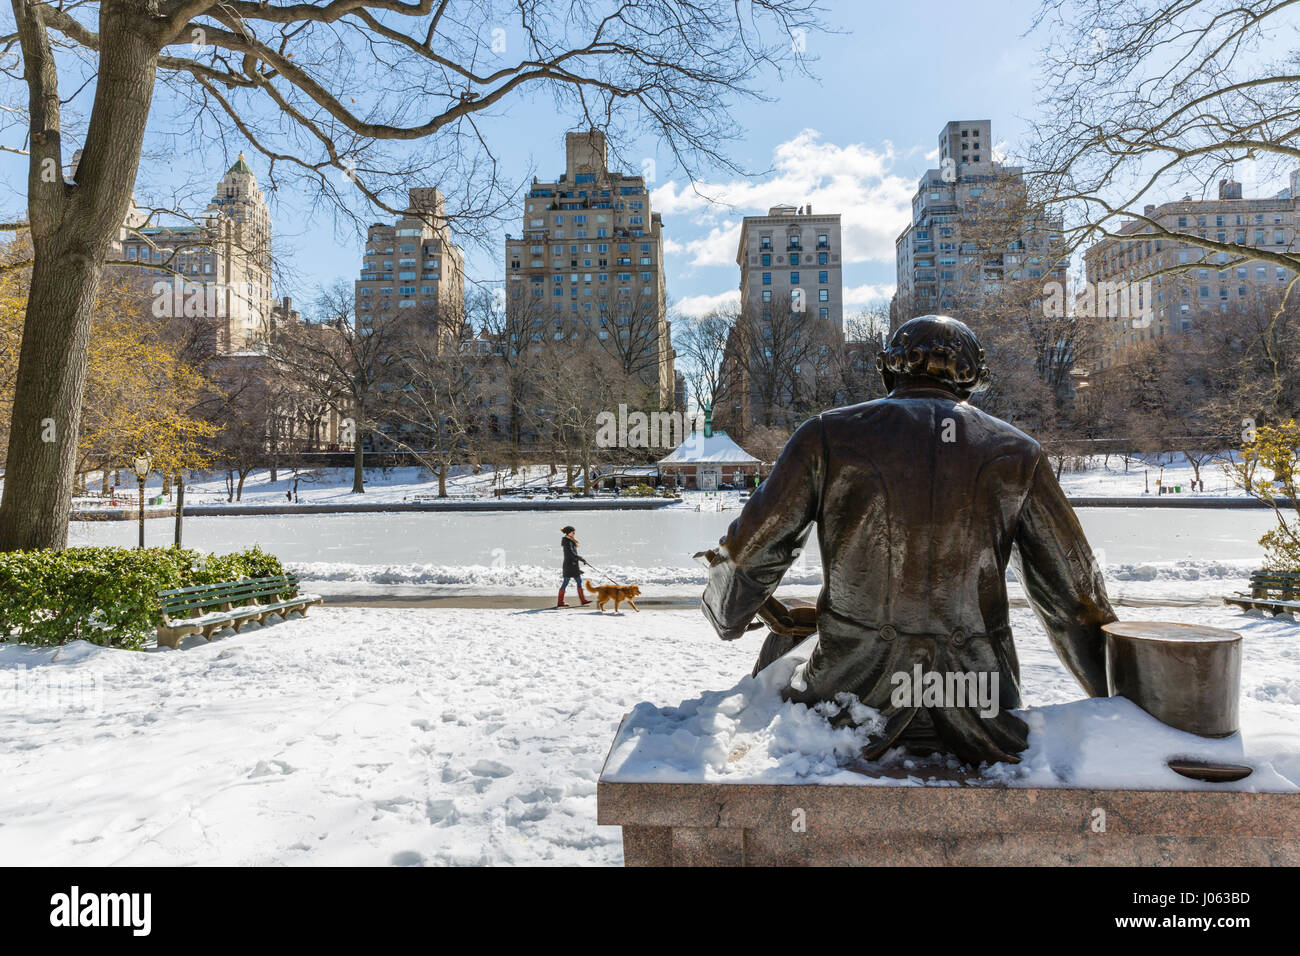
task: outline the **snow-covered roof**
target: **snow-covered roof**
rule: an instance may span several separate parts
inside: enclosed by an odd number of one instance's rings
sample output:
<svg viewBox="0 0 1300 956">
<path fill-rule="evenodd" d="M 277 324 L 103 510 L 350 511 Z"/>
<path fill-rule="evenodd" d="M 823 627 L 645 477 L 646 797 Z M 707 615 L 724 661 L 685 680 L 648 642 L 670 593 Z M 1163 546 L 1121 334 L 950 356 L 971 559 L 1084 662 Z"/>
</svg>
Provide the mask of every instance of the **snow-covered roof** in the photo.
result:
<svg viewBox="0 0 1300 956">
<path fill-rule="evenodd" d="M 680 445 L 667 456 L 659 461 L 660 465 L 704 463 L 719 464 L 758 464 L 759 460 L 748 453 L 724 432 L 714 431 L 706 437 L 702 431 L 696 430 Z"/>
</svg>

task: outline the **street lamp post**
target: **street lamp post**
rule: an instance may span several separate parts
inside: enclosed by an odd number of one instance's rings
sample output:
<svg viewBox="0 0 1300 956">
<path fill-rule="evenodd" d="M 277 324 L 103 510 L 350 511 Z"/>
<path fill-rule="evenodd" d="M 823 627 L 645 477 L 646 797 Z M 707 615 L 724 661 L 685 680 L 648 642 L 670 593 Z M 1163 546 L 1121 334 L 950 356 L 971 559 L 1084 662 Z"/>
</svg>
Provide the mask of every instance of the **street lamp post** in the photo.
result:
<svg viewBox="0 0 1300 956">
<path fill-rule="evenodd" d="M 145 546 L 145 484 L 147 476 L 151 470 L 152 462 L 151 456 L 146 452 L 142 452 L 134 458 L 133 466 L 139 482 L 139 542 L 138 547 L 142 550 Z"/>
<path fill-rule="evenodd" d="M 177 487 L 174 532 L 174 547 L 179 550 L 182 546 L 182 535 L 184 488 L 184 474 L 179 469 L 176 474 L 176 489 Z"/>
</svg>

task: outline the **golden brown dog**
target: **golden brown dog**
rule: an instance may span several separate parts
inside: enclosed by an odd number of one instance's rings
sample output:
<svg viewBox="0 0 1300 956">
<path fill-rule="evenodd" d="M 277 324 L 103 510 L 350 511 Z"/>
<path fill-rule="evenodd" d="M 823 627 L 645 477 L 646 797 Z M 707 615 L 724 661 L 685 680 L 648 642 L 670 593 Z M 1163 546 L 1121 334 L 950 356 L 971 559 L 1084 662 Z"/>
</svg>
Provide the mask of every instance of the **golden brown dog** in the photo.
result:
<svg viewBox="0 0 1300 956">
<path fill-rule="evenodd" d="M 595 598 L 599 611 L 603 612 L 605 606 L 611 599 L 614 603 L 614 610 L 617 614 L 621 602 L 627 601 L 635 611 L 640 612 L 633 599 L 641 594 L 639 587 L 632 585 L 597 585 L 587 579 L 586 584 L 589 591 L 595 592 Z"/>
</svg>

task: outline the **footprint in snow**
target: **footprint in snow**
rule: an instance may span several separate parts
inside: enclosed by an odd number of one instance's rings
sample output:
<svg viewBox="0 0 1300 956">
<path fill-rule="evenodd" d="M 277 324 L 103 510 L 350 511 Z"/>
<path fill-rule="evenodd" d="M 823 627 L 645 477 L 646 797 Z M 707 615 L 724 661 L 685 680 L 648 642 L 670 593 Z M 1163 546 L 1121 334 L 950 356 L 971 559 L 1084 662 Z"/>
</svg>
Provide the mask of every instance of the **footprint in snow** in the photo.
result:
<svg viewBox="0 0 1300 956">
<path fill-rule="evenodd" d="M 434 824 L 443 823 L 450 825 L 459 818 L 459 814 L 455 807 L 453 800 L 445 799 L 441 800 L 429 800 L 426 805 L 426 814 L 429 821 Z"/>
<path fill-rule="evenodd" d="M 296 769 L 282 760 L 272 760 L 270 761 L 259 761 L 248 775 L 248 779 L 270 776 L 277 776 L 291 774 Z"/>
<path fill-rule="evenodd" d="M 488 759 L 481 759 L 469 767 L 471 773 L 480 777 L 503 778 L 514 773 L 512 768 L 504 764 Z"/>
<path fill-rule="evenodd" d="M 404 867 L 417 867 L 425 865 L 425 859 L 423 855 L 415 851 L 401 851 L 394 854 L 390 859 L 390 865 Z"/>
</svg>

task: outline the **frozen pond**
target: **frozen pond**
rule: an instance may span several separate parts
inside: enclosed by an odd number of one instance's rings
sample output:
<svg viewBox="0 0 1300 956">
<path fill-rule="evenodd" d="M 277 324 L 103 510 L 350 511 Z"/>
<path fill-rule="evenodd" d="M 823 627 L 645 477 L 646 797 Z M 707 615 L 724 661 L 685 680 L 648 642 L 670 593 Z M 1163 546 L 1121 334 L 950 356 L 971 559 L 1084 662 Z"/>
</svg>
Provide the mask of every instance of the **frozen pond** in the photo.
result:
<svg viewBox="0 0 1300 956">
<path fill-rule="evenodd" d="M 560 527 L 573 523 L 584 555 L 600 566 L 692 568 L 691 554 L 715 544 L 737 512 L 698 512 L 680 507 L 651 512 L 394 513 L 282 516 L 186 517 L 185 546 L 215 553 L 238 550 L 256 543 L 288 562 L 368 565 L 505 566 L 558 566 Z M 1249 562 L 1260 558 L 1259 536 L 1274 523 L 1271 512 L 1264 509 L 1172 509 L 1090 508 L 1077 512 L 1102 565 L 1134 565 L 1152 562 Z M 137 531 L 135 522 L 71 522 L 69 544 L 135 545 Z M 152 519 L 146 522 L 146 543 L 166 546 L 171 541 L 172 519 Z"/>
</svg>

